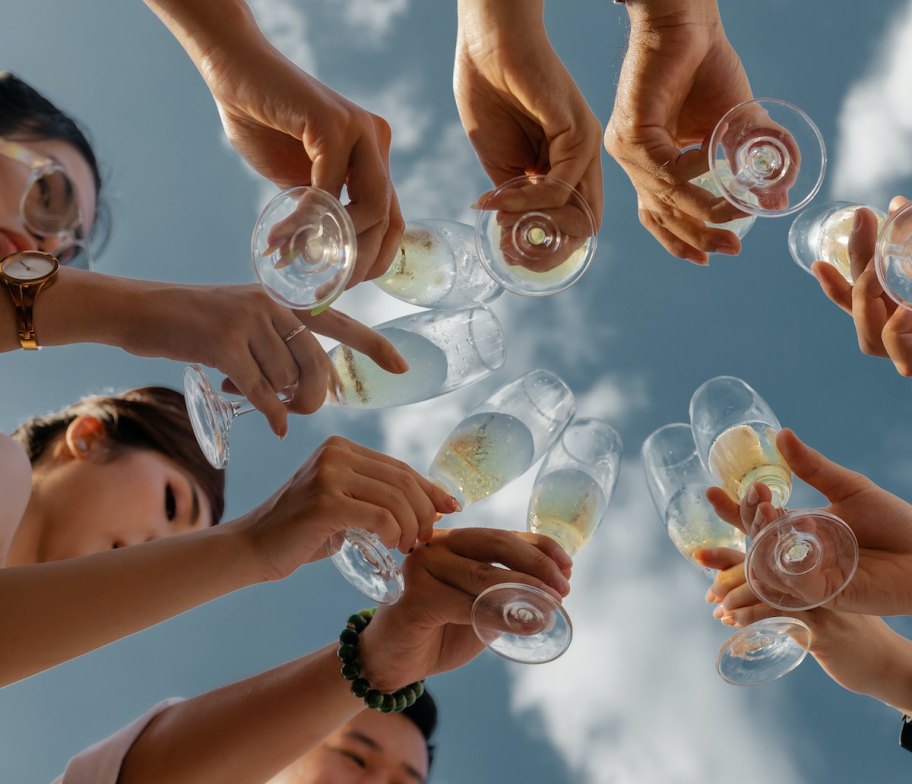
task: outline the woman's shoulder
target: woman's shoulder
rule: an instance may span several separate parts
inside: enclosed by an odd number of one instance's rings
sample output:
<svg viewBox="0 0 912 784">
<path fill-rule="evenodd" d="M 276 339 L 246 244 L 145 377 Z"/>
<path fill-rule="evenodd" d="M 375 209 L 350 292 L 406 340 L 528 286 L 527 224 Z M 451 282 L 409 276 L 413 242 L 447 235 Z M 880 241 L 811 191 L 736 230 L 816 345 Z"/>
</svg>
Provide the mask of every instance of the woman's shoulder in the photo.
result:
<svg viewBox="0 0 912 784">
<path fill-rule="evenodd" d="M 15 440 L 6 435 L 0 434 L 0 543 L 6 542 L 18 525 L 25 511 L 31 492 L 31 465 L 27 454 Z"/>
</svg>

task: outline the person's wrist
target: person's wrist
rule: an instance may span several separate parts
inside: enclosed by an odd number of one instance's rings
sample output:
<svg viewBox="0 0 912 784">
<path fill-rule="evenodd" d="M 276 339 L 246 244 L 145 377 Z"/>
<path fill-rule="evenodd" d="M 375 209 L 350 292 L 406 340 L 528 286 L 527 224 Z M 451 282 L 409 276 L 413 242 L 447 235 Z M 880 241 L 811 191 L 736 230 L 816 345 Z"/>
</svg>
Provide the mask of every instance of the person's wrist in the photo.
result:
<svg viewBox="0 0 912 784">
<path fill-rule="evenodd" d="M 495 54 L 502 48 L 512 48 L 518 45 L 539 44 L 542 39 L 547 40 L 543 14 L 544 0 L 458 0 L 457 50 L 470 53 L 478 51 Z"/>
<path fill-rule="evenodd" d="M 385 632 L 385 624 L 381 621 L 371 623 L 360 634 L 360 661 L 363 674 L 375 689 L 385 692 L 392 692 L 424 677 L 424 673 L 420 673 L 408 671 L 412 662 L 408 657 L 398 656 L 393 652 L 384 636 Z M 397 636 L 407 634 L 409 630 L 397 625 Z"/>
<path fill-rule="evenodd" d="M 696 23 L 707 24 L 719 20 L 719 12 L 717 0 L 627 0 L 624 4 L 629 16 L 632 28 L 645 27 L 649 28 L 670 26 L 685 23 Z"/>
</svg>

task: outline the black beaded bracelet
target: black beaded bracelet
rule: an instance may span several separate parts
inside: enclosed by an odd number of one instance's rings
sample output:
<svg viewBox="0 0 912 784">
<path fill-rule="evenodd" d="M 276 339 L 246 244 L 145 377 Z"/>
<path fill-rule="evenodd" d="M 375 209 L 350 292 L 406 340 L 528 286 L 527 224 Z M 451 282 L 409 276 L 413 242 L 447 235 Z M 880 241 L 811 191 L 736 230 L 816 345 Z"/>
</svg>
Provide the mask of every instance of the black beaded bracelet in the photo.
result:
<svg viewBox="0 0 912 784">
<path fill-rule="evenodd" d="M 376 612 L 376 608 L 362 610 L 349 617 L 345 627 L 339 635 L 340 644 L 337 657 L 343 662 L 340 674 L 347 680 L 352 682 L 351 691 L 354 696 L 363 699 L 367 707 L 387 713 L 400 712 L 414 703 L 424 692 L 424 680 L 416 682 L 390 693 L 374 689 L 366 678 L 361 676 L 359 641 L 359 634 L 370 622 Z"/>
</svg>

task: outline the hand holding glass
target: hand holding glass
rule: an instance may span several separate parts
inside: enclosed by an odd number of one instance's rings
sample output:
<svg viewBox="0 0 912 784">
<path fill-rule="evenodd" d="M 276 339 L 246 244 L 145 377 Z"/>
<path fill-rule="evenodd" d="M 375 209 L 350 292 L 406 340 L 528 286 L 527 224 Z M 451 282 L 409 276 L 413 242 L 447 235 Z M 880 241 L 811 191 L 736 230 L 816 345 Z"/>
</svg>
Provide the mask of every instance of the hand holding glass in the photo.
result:
<svg viewBox="0 0 912 784">
<path fill-rule="evenodd" d="M 616 484 L 622 450 L 622 439 L 610 424 L 597 419 L 580 419 L 570 424 L 547 454 L 535 480 L 527 515 L 527 530 L 552 537 L 571 556 L 576 555 L 589 541 L 604 518 Z M 518 583 L 504 583 L 487 589 L 478 596 L 473 604 L 472 621 L 476 633 L 488 648 L 507 659 L 523 663 L 544 663 L 559 657 L 567 650 L 572 639 L 572 624 L 569 616 L 559 602 L 549 594 L 534 587 Z"/>
</svg>

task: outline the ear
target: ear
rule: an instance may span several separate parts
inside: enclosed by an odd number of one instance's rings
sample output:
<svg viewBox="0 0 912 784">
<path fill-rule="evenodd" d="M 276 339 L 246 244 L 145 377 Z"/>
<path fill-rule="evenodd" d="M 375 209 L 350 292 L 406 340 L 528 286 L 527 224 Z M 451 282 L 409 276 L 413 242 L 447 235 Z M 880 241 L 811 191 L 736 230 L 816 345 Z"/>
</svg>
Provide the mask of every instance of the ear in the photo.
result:
<svg viewBox="0 0 912 784">
<path fill-rule="evenodd" d="M 75 459 L 84 459 L 89 456 L 93 448 L 101 444 L 105 438 L 106 434 L 105 427 L 99 419 L 91 415 L 79 415 L 68 426 L 65 435 L 65 443 L 70 456 Z"/>
</svg>

